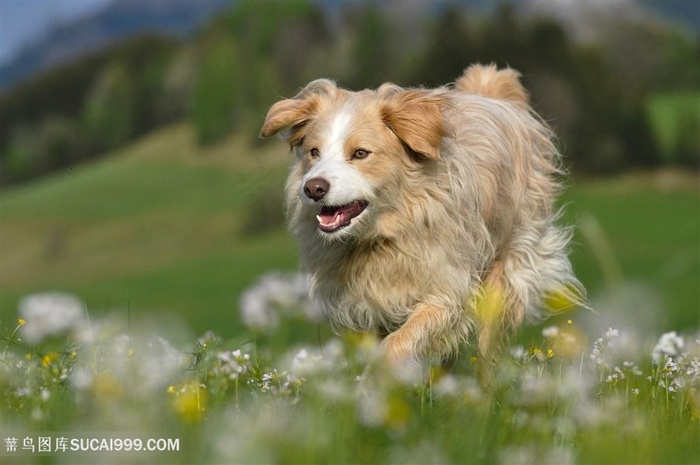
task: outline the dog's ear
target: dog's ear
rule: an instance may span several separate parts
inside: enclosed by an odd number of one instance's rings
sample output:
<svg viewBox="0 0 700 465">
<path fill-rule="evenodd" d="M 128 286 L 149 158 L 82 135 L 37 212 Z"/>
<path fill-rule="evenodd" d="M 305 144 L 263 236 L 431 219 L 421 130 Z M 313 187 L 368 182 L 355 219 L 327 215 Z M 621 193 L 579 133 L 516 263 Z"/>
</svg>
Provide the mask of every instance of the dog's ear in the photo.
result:
<svg viewBox="0 0 700 465">
<path fill-rule="evenodd" d="M 391 82 L 387 82 L 380 85 L 377 89 L 377 93 L 382 97 L 388 97 L 405 90 L 403 88 Z"/>
<path fill-rule="evenodd" d="M 397 136 L 403 142 L 413 151 L 429 159 L 436 160 L 440 158 L 440 144 L 444 131 L 441 107 L 443 102 L 441 97 L 422 90 L 407 90 L 392 93 L 386 98 L 381 109 L 381 116 L 384 122 Z"/>
<path fill-rule="evenodd" d="M 290 145 L 296 145 L 303 137 L 303 127 L 312 119 L 318 108 L 320 96 L 329 95 L 337 89 L 335 83 L 327 79 L 318 79 L 310 83 L 299 92 L 294 98 L 281 100 L 273 105 L 269 110 L 260 133 L 261 138 L 280 134 L 289 141 Z"/>
<path fill-rule="evenodd" d="M 475 64 L 465 69 L 462 76 L 456 80 L 455 85 L 456 89 L 489 97 L 508 101 L 524 108 L 528 108 L 528 95 L 525 89 L 520 82 L 520 73 L 510 68 L 498 70 L 495 64 L 487 65 L 483 65 Z"/>
<path fill-rule="evenodd" d="M 293 146 L 298 144 L 303 137 L 303 128 L 312 117 L 316 110 L 317 102 L 315 99 L 286 99 L 277 102 L 269 110 L 260 133 L 260 137 L 267 137 L 279 134 L 289 142 Z"/>
</svg>

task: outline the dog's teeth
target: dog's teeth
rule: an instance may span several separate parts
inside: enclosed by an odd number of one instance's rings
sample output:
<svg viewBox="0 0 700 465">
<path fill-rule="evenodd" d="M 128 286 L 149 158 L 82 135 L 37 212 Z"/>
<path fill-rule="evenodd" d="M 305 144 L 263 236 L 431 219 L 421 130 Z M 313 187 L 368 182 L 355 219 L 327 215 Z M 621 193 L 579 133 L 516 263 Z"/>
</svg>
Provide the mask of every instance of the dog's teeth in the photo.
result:
<svg viewBox="0 0 700 465">
<path fill-rule="evenodd" d="M 319 223 L 322 223 L 322 217 L 320 215 L 316 215 L 316 219 L 317 219 Z"/>
</svg>

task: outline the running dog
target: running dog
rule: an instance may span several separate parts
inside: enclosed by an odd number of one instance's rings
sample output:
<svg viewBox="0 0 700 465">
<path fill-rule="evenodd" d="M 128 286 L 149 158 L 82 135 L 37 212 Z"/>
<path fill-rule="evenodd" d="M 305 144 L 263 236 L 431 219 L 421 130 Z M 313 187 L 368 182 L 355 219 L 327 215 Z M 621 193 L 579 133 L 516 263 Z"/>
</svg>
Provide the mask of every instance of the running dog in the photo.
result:
<svg viewBox="0 0 700 465">
<path fill-rule="evenodd" d="M 334 328 L 376 333 L 383 337 L 380 347 L 383 358 L 391 363 L 420 363 L 432 359 L 451 360 L 473 332 L 481 355 L 491 359 L 499 341 L 526 320 L 535 320 L 545 315 L 548 302 L 555 301 L 572 307 L 582 302 L 584 292 L 566 255 L 571 230 L 557 226 L 558 211 L 554 205 L 561 175 L 560 156 L 548 126 L 532 111 L 517 71 L 474 64 L 453 85 L 435 89 L 403 88 L 388 82 L 375 90 L 349 91 L 324 78 L 311 82 L 293 98 L 278 101 L 269 109 L 260 136 L 281 135 L 291 146 L 297 158 L 285 188 L 290 229 L 300 242 L 302 264 L 310 274 L 311 298 L 325 312 Z"/>
</svg>

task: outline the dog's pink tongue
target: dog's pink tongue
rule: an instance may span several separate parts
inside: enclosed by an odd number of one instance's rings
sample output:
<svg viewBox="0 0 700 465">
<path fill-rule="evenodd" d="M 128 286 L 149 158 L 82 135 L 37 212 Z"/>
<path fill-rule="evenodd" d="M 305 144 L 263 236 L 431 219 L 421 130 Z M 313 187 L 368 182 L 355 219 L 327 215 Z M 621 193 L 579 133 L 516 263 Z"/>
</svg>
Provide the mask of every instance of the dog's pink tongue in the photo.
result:
<svg viewBox="0 0 700 465">
<path fill-rule="evenodd" d="M 322 219 L 322 223 L 327 224 L 333 223 L 340 214 L 342 214 L 342 210 L 336 209 L 329 209 L 323 208 L 319 215 Z"/>
<path fill-rule="evenodd" d="M 345 214 L 342 208 L 338 208 L 324 207 L 321 211 L 319 223 L 323 226 L 333 229 L 339 226 L 343 221 Z"/>
</svg>

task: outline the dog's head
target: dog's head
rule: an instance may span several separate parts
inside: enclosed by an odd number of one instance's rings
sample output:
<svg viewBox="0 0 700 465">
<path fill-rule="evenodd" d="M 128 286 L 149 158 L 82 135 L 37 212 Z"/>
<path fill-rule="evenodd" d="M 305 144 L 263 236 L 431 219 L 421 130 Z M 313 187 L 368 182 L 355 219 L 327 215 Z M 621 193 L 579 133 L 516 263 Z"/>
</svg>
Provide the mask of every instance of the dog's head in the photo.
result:
<svg viewBox="0 0 700 465">
<path fill-rule="evenodd" d="M 321 79 L 309 83 L 296 97 L 276 102 L 269 111 L 261 131 L 263 137 L 279 134 L 290 143 L 298 158 L 299 168 L 297 177 L 292 180 L 292 203 L 298 202 L 307 218 L 317 222 L 318 231 L 325 238 L 365 237 L 373 233 L 380 235 L 392 229 L 392 223 L 397 223 L 397 196 L 405 195 L 405 183 L 426 165 L 439 159 L 443 127 L 441 112 L 442 99 L 438 94 L 423 90 L 406 90 L 391 84 L 385 84 L 375 91 L 351 92 L 337 87 L 332 81 Z"/>
</svg>

